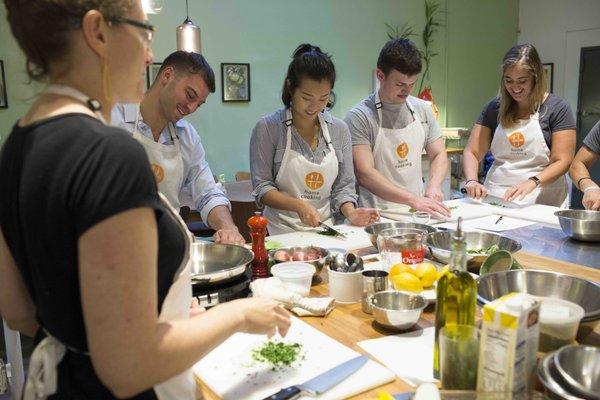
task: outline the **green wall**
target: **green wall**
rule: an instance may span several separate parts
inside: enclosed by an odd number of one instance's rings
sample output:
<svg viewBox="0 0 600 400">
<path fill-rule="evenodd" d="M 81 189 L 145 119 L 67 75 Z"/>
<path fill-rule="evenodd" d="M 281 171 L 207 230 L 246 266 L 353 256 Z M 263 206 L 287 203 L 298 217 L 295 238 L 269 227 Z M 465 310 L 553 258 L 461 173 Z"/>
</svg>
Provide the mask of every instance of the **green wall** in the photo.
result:
<svg viewBox="0 0 600 400">
<path fill-rule="evenodd" d="M 248 144 L 252 128 L 260 117 L 280 107 L 280 90 L 291 53 L 300 42 L 315 43 L 332 55 L 338 71 L 338 80 L 335 87 L 338 101 L 332 113 L 340 118 L 356 103 L 372 91 L 372 75 L 380 48 L 387 39 L 385 23 L 401 25 L 409 21 L 420 34 L 425 21 L 423 0 L 306 0 L 302 1 L 278 0 L 205 0 L 190 2 L 190 17 L 202 30 L 203 52 L 217 74 L 217 89 L 204 106 L 189 118 L 200 134 L 214 174 L 225 173 L 230 180 L 236 171 L 248 169 Z M 441 0 L 447 10 L 446 25 L 437 35 L 435 49 L 439 54 L 434 60 L 431 73 L 433 93 L 441 111 L 440 122 L 443 126 L 470 126 L 485 102 L 497 92 L 499 62 L 505 51 L 517 41 L 518 0 Z M 7 27 L 4 7 L 0 11 L 0 38 L 10 38 L 0 43 L 0 59 L 4 60 L 8 83 L 9 110 L 0 110 L 0 141 L 4 138 L 17 118 L 25 112 L 34 92 L 23 73 L 24 61 Z M 157 28 L 153 49 L 156 62 L 160 61 L 175 49 L 175 28 L 185 18 L 185 1 L 163 1 L 166 5 L 161 14 L 149 16 Z M 220 65 L 223 61 L 251 63 L 251 103 L 221 103 Z M 421 38 L 414 38 L 418 45 Z"/>
</svg>

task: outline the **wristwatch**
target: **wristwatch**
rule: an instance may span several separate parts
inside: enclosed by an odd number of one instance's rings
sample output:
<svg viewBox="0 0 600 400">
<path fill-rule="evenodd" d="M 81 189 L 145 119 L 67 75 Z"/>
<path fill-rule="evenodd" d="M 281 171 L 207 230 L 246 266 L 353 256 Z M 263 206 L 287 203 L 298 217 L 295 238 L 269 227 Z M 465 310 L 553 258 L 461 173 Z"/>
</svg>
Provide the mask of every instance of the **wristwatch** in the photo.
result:
<svg viewBox="0 0 600 400">
<path fill-rule="evenodd" d="M 533 181 L 534 182 L 536 187 L 538 187 L 541 183 L 540 179 L 536 176 L 531 176 L 533 177 L 529 177 L 528 179 Z"/>
</svg>

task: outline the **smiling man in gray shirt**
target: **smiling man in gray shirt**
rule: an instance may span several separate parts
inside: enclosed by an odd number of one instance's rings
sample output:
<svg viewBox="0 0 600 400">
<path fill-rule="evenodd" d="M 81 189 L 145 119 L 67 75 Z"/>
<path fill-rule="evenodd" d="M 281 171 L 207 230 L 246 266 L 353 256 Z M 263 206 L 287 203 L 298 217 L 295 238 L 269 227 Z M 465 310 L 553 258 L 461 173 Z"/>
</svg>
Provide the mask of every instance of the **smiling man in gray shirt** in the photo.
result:
<svg viewBox="0 0 600 400">
<path fill-rule="evenodd" d="M 349 111 L 345 119 L 352 137 L 354 165 L 358 182 L 361 206 L 378 208 L 383 216 L 397 220 L 411 208 L 437 216 L 449 216 L 449 209 L 442 203 L 443 197 L 441 188 L 448 166 L 447 157 L 439 126 L 428 103 L 409 95 L 417 80 L 421 69 L 421 54 L 409 39 L 396 39 L 388 42 L 381 50 L 377 64 L 377 75 L 381 88 Z M 423 188 L 421 161 L 423 149 L 431 161 L 428 188 Z"/>
</svg>

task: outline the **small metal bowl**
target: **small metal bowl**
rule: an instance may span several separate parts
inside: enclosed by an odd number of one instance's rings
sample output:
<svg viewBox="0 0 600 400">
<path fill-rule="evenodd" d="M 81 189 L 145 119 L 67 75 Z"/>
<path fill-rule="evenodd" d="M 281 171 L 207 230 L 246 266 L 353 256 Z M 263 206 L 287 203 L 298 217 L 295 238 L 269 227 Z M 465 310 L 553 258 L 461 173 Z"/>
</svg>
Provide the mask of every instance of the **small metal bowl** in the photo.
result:
<svg viewBox="0 0 600 400">
<path fill-rule="evenodd" d="M 497 245 L 500 250 L 505 250 L 510 253 L 514 253 L 521 250 L 522 246 L 519 242 L 503 236 L 486 232 L 464 232 L 467 248 L 467 250 L 472 250 L 488 248 L 493 245 Z M 450 259 L 452 240 L 453 242 L 453 231 L 441 231 L 428 234 L 426 241 L 426 245 L 429 249 L 432 256 L 441 262 L 448 263 Z M 468 264 L 469 269 L 479 268 L 488 255 L 483 255 L 467 254 Z"/>
<path fill-rule="evenodd" d="M 561 228 L 566 235 L 574 239 L 582 241 L 595 242 L 600 241 L 600 211 L 576 210 L 559 210 L 553 214 L 558 217 Z"/>
<path fill-rule="evenodd" d="M 283 248 L 273 249 L 269 251 L 269 259 L 275 263 L 290 261 L 298 261 L 310 264 L 315 267 L 315 272 L 313 276 L 317 277 L 323 269 L 325 267 L 330 264 L 330 254 L 329 250 L 320 247 L 312 246 L 297 246 L 295 247 L 287 247 Z M 313 260 L 308 261 L 304 260 L 279 260 L 275 259 L 275 253 L 280 251 L 284 251 L 287 255 L 287 257 L 291 257 L 295 252 L 299 252 L 316 251 L 320 254 L 320 258 Z"/>
<path fill-rule="evenodd" d="M 593 399 L 600 399 L 600 348 L 589 346 L 570 345 L 563 347 L 554 353 L 554 364 L 558 372 L 568 386 L 568 391 L 574 394 Z"/>
<path fill-rule="evenodd" d="M 487 274 L 477 278 L 478 288 L 477 302 L 481 306 L 506 294 L 513 292 L 527 293 L 536 296 L 557 298 L 570 301 L 579 305 L 584 309 L 585 313 L 578 329 L 578 338 L 583 338 L 593 331 L 594 327 L 600 322 L 600 285 L 596 283 L 570 275 L 550 271 L 532 270 L 510 270 Z"/>
<path fill-rule="evenodd" d="M 403 292 L 392 290 L 388 290 L 375 293 L 369 297 L 369 302 L 372 308 L 375 321 L 386 328 L 393 330 L 405 330 L 410 328 L 417 323 L 423 310 L 429 304 L 422 295 L 414 294 L 410 294 Z"/>
<path fill-rule="evenodd" d="M 557 373 L 556 367 L 554 364 L 554 353 L 550 353 L 540 360 L 537 369 L 537 374 L 540 381 L 544 387 L 550 399 L 563 400 L 584 400 L 579 397 L 572 394 L 564 387 L 564 382 Z"/>
<path fill-rule="evenodd" d="M 436 228 L 432 227 L 433 226 L 423 224 L 406 222 L 382 222 L 378 223 L 372 224 L 364 228 L 369 237 L 371 242 L 375 248 L 378 248 L 377 241 L 378 236 L 383 230 L 395 228 L 398 229 L 406 228 L 411 229 L 417 229 L 422 230 L 428 233 L 436 232 Z"/>
</svg>

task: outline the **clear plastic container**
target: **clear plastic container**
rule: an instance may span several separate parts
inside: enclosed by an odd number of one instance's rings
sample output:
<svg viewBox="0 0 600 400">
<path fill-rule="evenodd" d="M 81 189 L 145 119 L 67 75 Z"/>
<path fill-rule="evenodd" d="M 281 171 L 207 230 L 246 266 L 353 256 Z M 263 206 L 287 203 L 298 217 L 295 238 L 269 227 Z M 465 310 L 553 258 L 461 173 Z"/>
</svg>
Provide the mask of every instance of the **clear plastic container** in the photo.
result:
<svg viewBox="0 0 600 400">
<path fill-rule="evenodd" d="M 544 352 L 552 351 L 561 347 L 572 343 L 575 339 L 580 322 L 584 315 L 584 309 L 577 304 L 569 301 L 555 298 L 547 298 L 541 298 L 541 303 L 539 320 L 540 324 L 539 351 Z"/>
<path fill-rule="evenodd" d="M 275 277 L 279 278 L 286 286 L 289 290 L 306 298 L 309 294 L 313 275 L 316 269 L 312 264 L 301 262 L 284 262 L 276 264 L 271 267 L 271 274 Z"/>
</svg>

